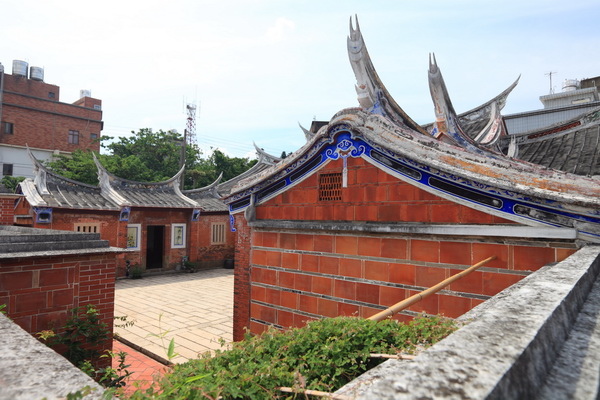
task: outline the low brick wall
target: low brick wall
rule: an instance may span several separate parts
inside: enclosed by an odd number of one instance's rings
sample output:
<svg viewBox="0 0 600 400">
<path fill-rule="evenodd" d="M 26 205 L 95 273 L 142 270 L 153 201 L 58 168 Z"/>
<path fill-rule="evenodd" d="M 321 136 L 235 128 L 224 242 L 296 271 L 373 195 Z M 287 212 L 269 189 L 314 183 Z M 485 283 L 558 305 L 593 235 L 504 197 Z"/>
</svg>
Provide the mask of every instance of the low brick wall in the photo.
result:
<svg viewBox="0 0 600 400">
<path fill-rule="evenodd" d="M 456 318 L 547 264 L 559 262 L 577 250 L 576 244 L 569 240 L 545 240 L 496 236 L 478 237 L 418 233 L 368 232 L 368 226 L 362 231 L 352 231 L 349 223 L 322 223 L 319 230 L 315 229 L 318 223 L 311 225 L 312 230 L 306 229 L 306 223 L 270 221 L 260 221 L 250 224 L 253 228 L 250 244 L 250 261 L 247 271 L 249 278 L 246 289 L 250 292 L 250 310 L 249 327 L 252 332 L 259 333 L 269 326 L 281 328 L 302 326 L 308 320 L 344 315 L 355 315 L 366 318 L 449 277 L 490 256 L 498 257 L 479 270 L 398 314 L 394 318 L 405 321 L 412 319 L 417 313 L 438 314 Z M 489 227 L 499 235 L 502 228 Z M 236 296 L 236 303 L 246 301 Z M 521 227 L 505 227 L 511 231 Z M 242 323 L 242 319 L 235 319 L 237 325 Z"/>
<path fill-rule="evenodd" d="M 46 329 L 55 329 L 63 325 L 71 309 L 89 304 L 94 305 L 102 315 L 102 319 L 112 330 L 114 310 L 114 294 L 116 258 L 115 253 L 102 253 L 85 255 L 69 254 L 41 257 L 23 257 L 12 259 L 3 259 L 0 268 L 0 304 L 7 304 L 6 310 L 10 318 L 21 327 L 32 334 Z"/>
</svg>

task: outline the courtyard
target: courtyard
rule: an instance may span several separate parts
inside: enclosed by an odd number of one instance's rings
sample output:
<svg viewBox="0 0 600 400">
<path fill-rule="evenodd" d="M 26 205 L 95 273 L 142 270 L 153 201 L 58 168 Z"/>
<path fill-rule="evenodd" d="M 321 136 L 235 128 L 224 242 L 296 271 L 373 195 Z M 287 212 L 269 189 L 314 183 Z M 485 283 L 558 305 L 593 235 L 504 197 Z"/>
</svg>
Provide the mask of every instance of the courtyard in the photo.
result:
<svg viewBox="0 0 600 400">
<path fill-rule="evenodd" d="M 184 273 L 165 275 L 145 276 L 141 279 L 124 279 L 116 281 L 115 302 L 115 316 L 127 316 L 127 320 L 133 322 L 133 326 L 123 327 L 117 326 L 122 322 L 117 320 L 115 324 L 115 333 L 130 342 L 165 359 L 170 359 L 167 354 L 170 341 L 174 338 L 175 346 L 174 351 L 176 355 L 170 358 L 172 363 L 180 363 L 197 357 L 202 353 L 223 348 L 221 342 L 228 343 L 232 342 L 233 312 L 233 269 L 213 269 L 191 273 Z"/>
</svg>

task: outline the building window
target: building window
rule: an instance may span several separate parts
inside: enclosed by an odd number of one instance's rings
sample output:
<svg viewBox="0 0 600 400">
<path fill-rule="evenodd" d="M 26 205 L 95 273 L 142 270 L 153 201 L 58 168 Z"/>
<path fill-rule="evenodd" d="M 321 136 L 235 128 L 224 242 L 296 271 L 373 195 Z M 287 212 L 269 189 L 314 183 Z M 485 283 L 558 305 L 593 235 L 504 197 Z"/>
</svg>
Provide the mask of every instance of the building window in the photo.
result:
<svg viewBox="0 0 600 400">
<path fill-rule="evenodd" d="M 172 248 L 185 248 L 186 240 L 186 224 L 171 224 L 171 242 Z"/>
<path fill-rule="evenodd" d="M 98 223 L 78 223 L 74 224 L 74 231 L 78 232 L 87 233 L 100 233 L 100 228 Z"/>
<path fill-rule="evenodd" d="M 342 200 L 342 173 L 329 173 L 327 174 L 321 174 L 319 177 L 319 200 L 323 201 Z"/>
<path fill-rule="evenodd" d="M 131 224 L 127 226 L 127 249 L 140 250 L 141 234 L 141 224 Z"/>
<path fill-rule="evenodd" d="M 55 93 L 53 92 L 49 92 L 48 94 L 48 98 L 52 98 L 51 99 L 55 98 Z"/>
<path fill-rule="evenodd" d="M 69 130 L 68 143 L 73 144 L 79 144 L 79 131 L 73 130 Z"/>
<path fill-rule="evenodd" d="M 10 122 L 2 122 L 2 132 L 5 134 L 14 134 L 14 124 Z"/>
<path fill-rule="evenodd" d="M 226 224 L 224 223 L 215 223 L 211 224 L 211 244 L 214 245 L 220 244 L 224 244 L 226 243 L 225 228 Z"/>
<path fill-rule="evenodd" d="M 13 164 L 10 164 L 4 163 L 2 167 L 3 172 L 3 176 L 12 176 L 13 174 Z"/>
<path fill-rule="evenodd" d="M 52 221 L 52 208 L 44 207 L 33 207 L 33 210 L 36 215 L 35 223 L 51 223 Z"/>
<path fill-rule="evenodd" d="M 98 135 L 99 134 L 93 133 L 90 134 L 90 139 L 95 140 L 93 139 L 97 139 Z"/>
</svg>

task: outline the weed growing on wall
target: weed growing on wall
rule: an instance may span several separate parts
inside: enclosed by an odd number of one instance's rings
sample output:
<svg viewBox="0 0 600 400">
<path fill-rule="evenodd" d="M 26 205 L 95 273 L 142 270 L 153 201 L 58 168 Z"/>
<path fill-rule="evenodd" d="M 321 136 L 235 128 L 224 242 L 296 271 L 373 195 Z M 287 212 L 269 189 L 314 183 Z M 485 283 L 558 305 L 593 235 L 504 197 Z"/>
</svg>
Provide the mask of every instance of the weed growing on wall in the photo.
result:
<svg viewBox="0 0 600 400">
<path fill-rule="evenodd" d="M 44 343 L 57 350 L 74 365 L 106 387 L 121 387 L 125 385 L 125 380 L 130 374 L 125 359 L 125 352 L 114 353 L 109 351 L 105 354 L 101 354 L 98 350 L 98 346 L 107 340 L 111 340 L 110 331 L 105 323 L 101 321 L 100 315 L 94 306 L 90 304 L 70 310 L 71 314 L 63 327 L 56 332 L 49 330 L 40 331 L 37 335 Z M 100 358 L 110 358 L 118 359 L 118 368 L 106 367 L 98 368 L 94 365 Z M 125 316 L 116 318 L 124 327 L 132 325 Z"/>
<path fill-rule="evenodd" d="M 395 354 L 414 351 L 417 346 L 428 346 L 440 340 L 456 329 L 452 320 L 436 317 L 420 317 L 405 325 L 392 320 L 378 322 L 357 318 L 339 317 L 310 322 L 307 326 L 283 332 L 271 329 L 261 335 L 253 337 L 248 336 L 242 341 L 234 344 L 230 350 L 217 351 L 214 356 L 207 354 L 199 359 L 175 366 L 173 372 L 164 376 L 157 387 L 133 393 L 130 399 L 258 399 L 291 398 L 295 395 L 279 392 L 278 387 L 286 386 L 300 390 L 307 389 L 333 392 L 367 370 L 381 363 L 381 359 L 369 358 L 371 353 Z"/>
</svg>

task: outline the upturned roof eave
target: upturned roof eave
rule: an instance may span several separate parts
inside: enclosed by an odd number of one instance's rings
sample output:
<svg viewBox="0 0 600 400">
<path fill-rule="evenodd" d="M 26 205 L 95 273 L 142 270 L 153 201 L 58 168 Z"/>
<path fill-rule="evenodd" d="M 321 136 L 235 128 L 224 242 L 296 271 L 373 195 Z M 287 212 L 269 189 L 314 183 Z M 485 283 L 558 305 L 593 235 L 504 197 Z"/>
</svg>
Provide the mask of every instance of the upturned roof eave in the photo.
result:
<svg viewBox="0 0 600 400">
<path fill-rule="evenodd" d="M 300 149 L 289 156 L 280 163 L 267 169 L 236 187 L 223 199 L 227 204 L 236 195 L 246 191 L 251 192 L 253 187 L 268 180 L 290 165 L 300 160 L 322 139 L 330 135 L 330 128 L 341 123 L 350 125 L 352 130 L 366 139 L 404 157 L 414 159 L 431 167 L 468 179 L 473 179 L 502 189 L 573 204 L 591 204 L 600 207 L 600 180 L 592 178 L 584 177 L 512 159 L 492 159 L 482 155 L 478 155 L 418 133 L 400 136 L 392 122 L 382 116 L 369 113 L 360 109 L 353 108 L 340 111 L 329 124 L 327 129 L 322 130 Z"/>
</svg>

